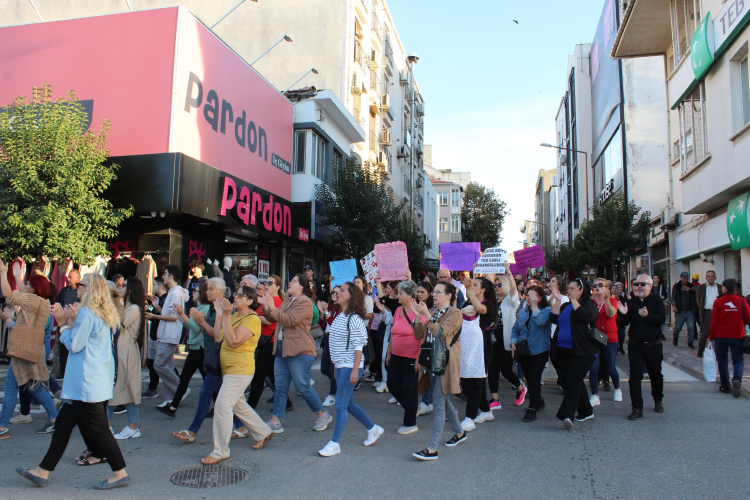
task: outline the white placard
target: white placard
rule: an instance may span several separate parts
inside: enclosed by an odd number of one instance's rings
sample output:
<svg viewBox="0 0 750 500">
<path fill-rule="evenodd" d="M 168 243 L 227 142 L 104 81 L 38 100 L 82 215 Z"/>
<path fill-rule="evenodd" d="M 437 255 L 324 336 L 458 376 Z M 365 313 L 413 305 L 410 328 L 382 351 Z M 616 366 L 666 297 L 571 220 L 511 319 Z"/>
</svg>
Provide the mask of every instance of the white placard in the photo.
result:
<svg viewBox="0 0 750 500">
<path fill-rule="evenodd" d="M 489 274 L 505 274 L 505 269 L 504 264 L 508 257 L 508 252 L 500 247 L 492 247 L 486 249 L 475 266 L 474 273 Z"/>
</svg>

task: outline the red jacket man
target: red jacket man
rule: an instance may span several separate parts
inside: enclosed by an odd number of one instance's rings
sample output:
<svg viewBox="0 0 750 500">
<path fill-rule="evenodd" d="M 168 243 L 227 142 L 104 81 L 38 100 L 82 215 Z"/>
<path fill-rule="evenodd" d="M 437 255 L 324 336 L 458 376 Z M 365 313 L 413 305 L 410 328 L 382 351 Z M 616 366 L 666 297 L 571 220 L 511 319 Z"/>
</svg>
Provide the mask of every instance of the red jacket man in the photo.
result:
<svg viewBox="0 0 750 500">
<path fill-rule="evenodd" d="M 732 279 L 727 279 L 722 283 L 724 295 L 715 300 L 711 320 L 711 324 L 708 338 L 713 344 L 721 381 L 720 391 L 724 393 L 730 393 L 736 398 L 740 397 L 743 371 L 743 354 L 742 345 L 745 332 L 745 325 L 750 323 L 750 307 L 745 299 L 740 295 L 736 294 L 736 283 Z M 731 389 L 729 384 L 728 363 L 728 350 L 731 350 L 733 369 L 733 375 Z"/>
</svg>

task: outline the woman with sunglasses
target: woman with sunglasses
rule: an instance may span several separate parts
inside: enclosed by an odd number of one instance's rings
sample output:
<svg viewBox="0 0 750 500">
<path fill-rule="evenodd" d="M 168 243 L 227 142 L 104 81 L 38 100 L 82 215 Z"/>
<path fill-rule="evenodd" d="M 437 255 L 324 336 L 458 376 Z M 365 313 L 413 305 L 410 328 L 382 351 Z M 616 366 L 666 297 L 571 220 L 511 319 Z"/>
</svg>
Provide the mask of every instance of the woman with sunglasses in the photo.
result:
<svg viewBox="0 0 750 500">
<path fill-rule="evenodd" d="M 433 287 L 429 281 L 422 281 L 418 284 L 417 293 L 417 300 L 419 304 L 424 303 L 427 308 L 427 313 L 424 315 L 427 317 L 431 316 L 436 310 L 432 295 Z M 423 393 L 422 398 L 417 411 L 417 416 L 424 415 L 432 411 L 433 411 L 433 404 L 432 388 L 430 387 Z M 428 367 L 423 367 L 421 368 L 425 369 Z"/>
<path fill-rule="evenodd" d="M 318 306 L 321 311 L 321 315 L 325 318 L 325 332 L 322 343 L 323 349 L 321 360 L 321 374 L 329 377 L 330 381 L 329 393 L 323 403 L 323 407 L 329 407 L 334 405 L 336 400 L 337 384 L 335 376 L 335 368 L 331 360 L 329 345 L 329 336 L 332 323 L 341 311 L 341 307 L 337 304 L 338 298 L 338 294 L 341 288 L 340 286 L 336 286 L 331 290 L 330 297 L 330 301 L 329 305 L 322 301 L 318 301 Z"/>
<path fill-rule="evenodd" d="M 495 337 L 488 373 L 488 383 L 492 399 L 488 405 L 493 410 L 502 408 L 499 396 L 499 378 L 500 374 L 513 385 L 516 391 L 515 405 L 520 406 L 524 402 L 527 390 L 513 370 L 513 364 L 514 360 L 511 348 L 511 340 L 512 332 L 516 319 L 516 311 L 519 301 L 514 279 L 507 275 L 507 270 L 505 275 L 499 275 L 495 278 L 494 289 L 498 304 L 497 311 L 497 317 L 492 330 Z M 509 266 L 506 262 L 506 271 Z"/>
<path fill-rule="evenodd" d="M 568 285 L 567 295 L 570 302 L 562 304 L 559 290 L 553 290 L 552 296 L 555 301 L 550 316 L 550 321 L 558 326 L 552 343 L 553 355 L 563 390 L 564 397 L 556 417 L 563 422 L 563 427 L 570 430 L 573 426 L 573 419 L 579 422 L 592 419 L 594 415 L 584 380 L 598 353 L 598 342 L 589 336 L 589 330 L 595 328 L 598 315 L 597 305 L 591 298 L 590 286 L 578 277 Z"/>
<path fill-rule="evenodd" d="M 589 371 L 589 382 L 591 393 L 590 403 L 592 407 L 600 404 L 600 398 L 598 394 L 599 370 L 602 362 L 614 386 L 614 401 L 619 402 L 623 401 L 619 377 L 615 363 L 618 343 L 617 309 L 618 305 L 617 299 L 611 296 L 607 281 L 602 278 L 597 278 L 592 286 L 593 296 L 599 311 L 596 323 L 596 328 L 608 336 L 608 346 L 599 346 L 599 352 Z M 609 390 L 607 385 L 604 390 Z"/>
</svg>

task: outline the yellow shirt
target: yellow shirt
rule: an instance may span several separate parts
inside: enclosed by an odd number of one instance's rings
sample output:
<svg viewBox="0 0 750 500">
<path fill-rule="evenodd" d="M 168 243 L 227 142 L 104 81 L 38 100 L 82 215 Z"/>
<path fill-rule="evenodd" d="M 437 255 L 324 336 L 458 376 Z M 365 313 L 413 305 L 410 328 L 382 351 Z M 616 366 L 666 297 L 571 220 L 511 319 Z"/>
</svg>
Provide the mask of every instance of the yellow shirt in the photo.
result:
<svg viewBox="0 0 750 500">
<path fill-rule="evenodd" d="M 261 332 L 261 322 L 257 314 L 252 312 L 240 317 L 238 313 L 231 314 L 231 322 L 235 332 L 239 327 L 244 327 L 252 331 L 253 335 L 250 339 L 240 346 L 236 348 L 229 347 L 226 342 L 222 342 L 220 357 L 222 372 L 225 375 L 251 375 L 255 373 L 255 352 Z M 224 331 L 222 322 L 222 328 L 220 332 L 220 339 L 224 340 Z"/>
</svg>

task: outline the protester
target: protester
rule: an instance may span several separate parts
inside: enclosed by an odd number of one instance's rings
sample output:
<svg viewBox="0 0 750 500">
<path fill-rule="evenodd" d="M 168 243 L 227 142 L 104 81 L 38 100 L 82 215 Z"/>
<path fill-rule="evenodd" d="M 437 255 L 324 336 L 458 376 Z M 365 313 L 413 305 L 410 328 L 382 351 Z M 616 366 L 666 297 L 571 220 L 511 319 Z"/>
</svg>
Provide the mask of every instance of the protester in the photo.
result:
<svg viewBox="0 0 750 500">
<path fill-rule="evenodd" d="M 750 324 L 750 308 L 746 300 L 741 296 L 735 281 L 727 278 L 722 284 L 722 295 L 713 302 L 713 312 L 708 340 L 713 342 L 720 378 L 720 391 L 724 393 L 731 393 L 735 399 L 740 397 L 744 364 L 743 341 L 745 334 L 745 325 Z M 730 389 L 728 367 L 728 350 L 732 352 L 733 376 Z"/>
<path fill-rule="evenodd" d="M 493 410 L 502 408 L 499 396 L 499 378 L 500 374 L 513 385 L 516 391 L 515 405 L 519 406 L 524 402 L 527 390 L 513 370 L 514 360 L 511 345 L 512 332 L 516 321 L 516 312 L 519 300 L 515 282 L 506 272 L 506 275 L 495 277 L 494 290 L 498 304 L 497 311 L 497 318 L 493 327 L 495 339 L 488 371 L 488 383 L 492 399 L 489 403 L 489 407 Z M 509 270 L 506 262 L 506 271 Z"/>
<path fill-rule="evenodd" d="M 673 286 L 672 295 L 672 306 L 675 316 L 675 320 L 673 332 L 673 345 L 677 346 L 680 332 L 684 324 L 687 329 L 687 340 L 689 349 L 694 349 L 695 319 L 698 313 L 698 310 L 695 291 L 696 286 L 689 282 L 689 272 L 682 272 L 680 276 L 680 281 Z M 649 276 L 649 283 L 653 282 Z"/>
<path fill-rule="evenodd" d="M 149 382 L 147 391 L 142 394 L 142 399 L 148 399 L 160 397 L 157 391 L 159 380 L 159 376 L 154 367 L 155 352 L 159 323 L 159 319 L 151 319 L 149 329 L 149 337 L 147 355 L 147 367 L 149 371 Z M 157 277 L 153 281 L 152 290 L 154 295 L 148 297 L 149 303 L 147 313 L 151 314 L 150 318 L 155 318 L 162 313 L 162 310 L 167 297 L 167 290 L 162 279 Z"/>
<path fill-rule="evenodd" d="M 422 281 L 418 284 L 417 293 L 417 303 L 424 303 L 427 307 L 427 313 L 423 314 L 426 317 L 430 317 L 435 311 L 434 302 L 432 296 L 433 287 L 429 281 Z M 433 401 L 431 388 L 428 388 L 423 394 L 417 410 L 417 416 L 425 415 L 433 410 Z"/>
<path fill-rule="evenodd" d="M 379 301 L 376 305 L 381 313 L 381 325 L 378 332 L 378 339 L 382 338 L 381 357 L 381 367 L 380 369 L 381 381 L 375 388 L 378 393 L 389 392 L 387 384 L 387 371 L 385 361 L 390 342 L 394 315 L 396 311 L 400 306 L 397 288 L 399 281 L 392 281 L 382 283 L 378 282 L 377 286 Z M 395 398 L 391 398 L 388 403 L 396 403 Z"/>
<path fill-rule="evenodd" d="M 248 397 L 248 402 L 252 408 L 256 408 L 263 391 L 266 379 L 270 380 L 271 384 L 275 384 L 274 369 L 275 357 L 273 350 L 274 332 L 276 328 L 276 323 L 262 316 L 262 306 L 259 304 L 255 312 L 260 316 L 261 325 L 261 334 L 255 352 L 255 374 L 250 386 L 250 393 Z M 270 275 L 262 284 L 262 291 L 260 281 L 257 288 L 261 295 L 273 298 L 275 307 L 280 307 L 285 297 L 282 287 L 282 282 L 280 277 L 276 275 Z M 287 411 L 292 406 L 291 401 L 287 401 Z"/>
<path fill-rule="evenodd" d="M 457 291 L 456 304 L 452 304 L 456 307 L 460 309 L 464 306 L 466 291 L 464 285 L 452 279 L 451 272 L 447 269 L 441 269 L 438 273 L 437 278 L 438 282 L 449 283 L 453 284 Z"/>
<path fill-rule="evenodd" d="M 614 387 L 614 401 L 619 403 L 623 400 L 619 376 L 616 365 L 617 345 L 618 347 L 617 306 L 618 302 L 616 298 L 610 296 L 610 290 L 605 279 L 597 278 L 592 286 L 593 296 L 599 311 L 596 322 L 596 328 L 607 335 L 607 346 L 599 345 L 599 352 L 589 371 L 589 381 L 591 392 L 590 402 L 592 407 L 600 404 L 600 397 L 598 396 L 599 374 L 600 369 L 604 369 L 611 379 Z"/>
<path fill-rule="evenodd" d="M 715 284 L 716 278 L 716 273 L 712 270 L 706 271 L 706 282 L 697 286 L 696 291 L 696 300 L 698 311 L 698 320 L 700 327 L 700 338 L 698 348 L 697 357 L 703 357 L 703 353 L 705 349 L 711 325 L 713 304 L 720 297 L 724 294 L 722 285 Z"/>
<path fill-rule="evenodd" d="M 629 322 L 627 314 L 623 314 L 619 309 L 619 306 L 626 304 L 626 298 L 622 291 L 622 284 L 619 282 L 615 282 L 610 288 L 610 292 L 611 296 L 616 298 L 618 303 L 618 310 L 616 319 L 618 340 L 617 353 L 625 355 L 624 342 L 626 335 L 626 328 Z"/>
<path fill-rule="evenodd" d="M 327 304 L 321 300 L 318 305 L 325 319 L 326 325 L 322 344 L 323 350 L 321 357 L 321 373 L 330 379 L 329 392 L 327 397 L 323 402 L 323 407 L 329 407 L 334 405 L 336 400 L 337 386 L 335 370 L 330 354 L 329 337 L 332 324 L 335 319 L 341 312 L 341 308 L 338 304 L 338 294 L 341 287 L 337 285 L 332 290 L 330 294 L 331 303 Z"/>
<path fill-rule="evenodd" d="M 314 291 L 313 293 L 315 302 L 325 300 L 325 295 L 324 290 L 321 283 L 319 279 L 314 276 L 315 273 L 312 265 L 306 265 L 303 270 L 304 276 L 308 281 L 314 285 Z"/>
</svg>

